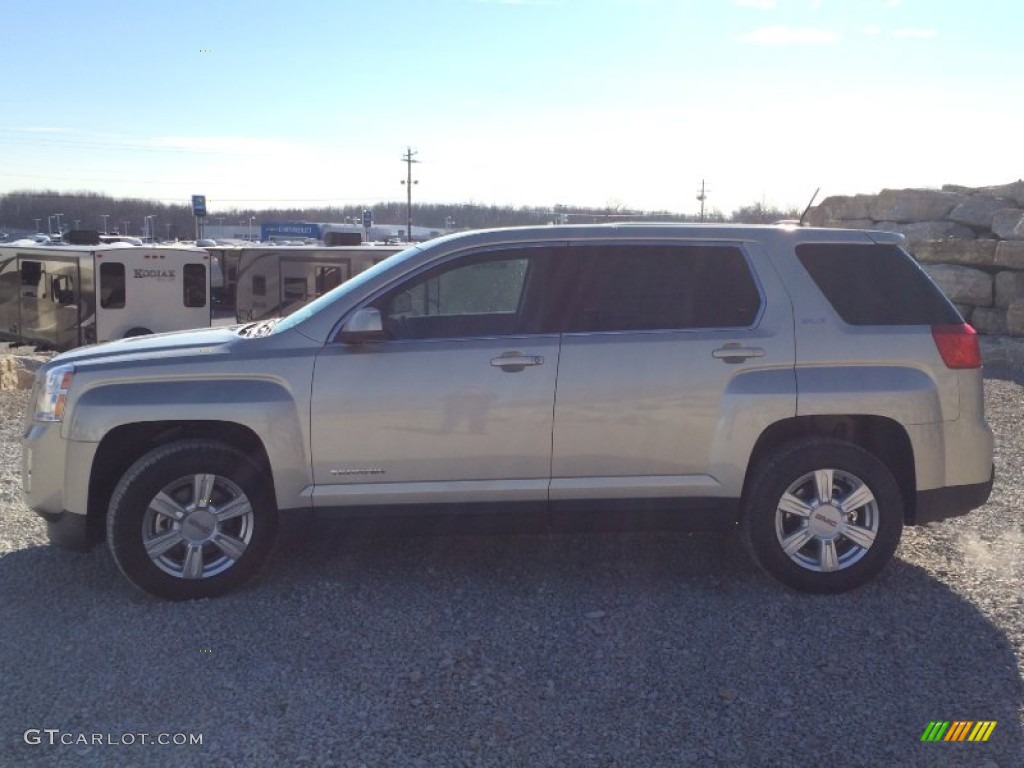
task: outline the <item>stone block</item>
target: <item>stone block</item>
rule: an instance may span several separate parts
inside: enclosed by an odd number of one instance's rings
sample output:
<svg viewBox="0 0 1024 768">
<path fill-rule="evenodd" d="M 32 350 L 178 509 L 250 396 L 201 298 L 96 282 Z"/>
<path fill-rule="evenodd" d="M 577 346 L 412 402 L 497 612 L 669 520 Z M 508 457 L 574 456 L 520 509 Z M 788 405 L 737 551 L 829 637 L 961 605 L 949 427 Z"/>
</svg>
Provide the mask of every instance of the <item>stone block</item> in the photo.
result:
<svg viewBox="0 0 1024 768">
<path fill-rule="evenodd" d="M 937 265 L 927 265 L 923 267 L 936 283 L 953 302 L 978 307 L 992 306 L 993 298 L 993 279 L 989 274 L 977 269 L 956 265 L 941 264 Z"/>
<path fill-rule="evenodd" d="M 36 371 L 43 364 L 44 360 L 24 355 L 6 355 L 0 358 L 0 390 L 26 390 L 32 388 Z"/>
<path fill-rule="evenodd" d="M 998 210 L 993 217 L 992 228 L 993 233 L 1002 240 L 1024 240 L 1024 211 L 1017 209 L 1008 209 Z"/>
<path fill-rule="evenodd" d="M 993 262 L 994 266 L 1004 268 L 1024 271 L 1024 241 L 1000 241 L 997 244 Z"/>
<path fill-rule="evenodd" d="M 876 223 L 872 228 L 878 230 L 901 233 L 905 236 L 908 242 L 916 244 L 924 241 L 945 239 L 974 240 L 976 236 L 973 230 L 963 225 L 948 221 L 924 221 L 907 223 L 892 221 L 882 221 Z"/>
<path fill-rule="evenodd" d="M 1024 180 L 1019 180 L 1008 184 L 982 188 L 976 191 L 980 192 L 986 195 L 1011 201 L 1018 207 L 1024 208 Z"/>
<path fill-rule="evenodd" d="M 1007 202 L 996 198 L 978 195 L 970 197 L 958 205 L 948 214 L 947 219 L 976 229 L 991 230 L 992 221 L 996 212 L 1007 207 Z"/>
<path fill-rule="evenodd" d="M 1007 312 L 1005 308 L 998 308 L 978 307 L 973 310 L 970 318 L 964 317 L 979 333 L 987 335 L 1002 335 L 1007 333 Z"/>
<path fill-rule="evenodd" d="M 869 220 L 868 203 L 873 197 L 866 195 L 858 195 L 854 196 L 830 196 L 809 211 L 807 219 L 808 224 L 812 226 L 821 226 L 842 227 L 851 226 L 846 222 Z"/>
<path fill-rule="evenodd" d="M 922 263 L 936 264 L 940 263 L 955 264 L 983 268 L 993 266 L 997 247 L 997 241 L 989 239 L 985 240 L 969 240 L 942 239 L 917 241 L 911 249 L 915 258 Z"/>
<path fill-rule="evenodd" d="M 1013 336 L 1024 336 L 1024 300 L 1017 300 L 1007 308 L 1006 313 L 1007 333 Z"/>
<path fill-rule="evenodd" d="M 994 277 L 994 306 L 1005 308 L 1018 299 L 1024 298 L 1024 272 L 1012 271 L 1001 271 Z"/>
<path fill-rule="evenodd" d="M 935 190 L 917 189 L 893 190 L 885 189 L 868 204 L 869 217 L 876 221 L 890 221 L 902 223 L 936 221 L 944 219 L 956 206 L 965 200 L 965 196 L 958 193 Z"/>
</svg>

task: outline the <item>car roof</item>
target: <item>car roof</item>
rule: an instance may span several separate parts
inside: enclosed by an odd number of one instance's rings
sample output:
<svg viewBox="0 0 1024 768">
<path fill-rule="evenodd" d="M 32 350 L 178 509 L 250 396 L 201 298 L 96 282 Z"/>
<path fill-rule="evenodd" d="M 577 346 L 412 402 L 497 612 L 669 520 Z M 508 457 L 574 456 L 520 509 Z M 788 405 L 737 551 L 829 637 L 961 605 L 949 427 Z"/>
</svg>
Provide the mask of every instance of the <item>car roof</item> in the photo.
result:
<svg viewBox="0 0 1024 768">
<path fill-rule="evenodd" d="M 788 223 L 775 225 L 705 223 L 665 223 L 629 222 L 608 224 L 576 224 L 498 228 L 456 233 L 421 244 L 426 249 L 432 249 L 434 245 L 443 242 L 462 247 L 498 243 L 604 240 L 662 240 L 689 239 L 706 241 L 725 240 L 733 242 L 755 242 L 784 241 L 790 244 L 802 242 L 839 242 L 901 244 L 906 240 L 902 234 L 875 230 L 803 227 Z"/>
</svg>

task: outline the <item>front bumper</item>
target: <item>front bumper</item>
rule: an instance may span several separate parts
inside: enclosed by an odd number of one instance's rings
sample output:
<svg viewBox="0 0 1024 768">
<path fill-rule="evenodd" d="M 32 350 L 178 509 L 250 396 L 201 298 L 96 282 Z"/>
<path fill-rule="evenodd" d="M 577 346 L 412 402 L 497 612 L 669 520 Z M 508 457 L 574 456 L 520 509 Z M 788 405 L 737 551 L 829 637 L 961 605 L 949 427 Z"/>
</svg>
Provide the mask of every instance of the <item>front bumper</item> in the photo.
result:
<svg viewBox="0 0 1024 768">
<path fill-rule="evenodd" d="M 989 499 L 994 481 L 994 465 L 989 479 L 982 483 L 944 487 L 917 492 L 915 514 L 911 524 L 919 525 L 938 521 L 952 517 L 964 515 L 986 503 Z"/>
<path fill-rule="evenodd" d="M 36 511 L 47 523 L 47 533 L 50 543 L 63 549 L 84 552 L 88 551 L 103 539 L 103 532 L 100 525 L 102 521 L 85 516 L 64 511 L 57 513 L 42 512 Z"/>
<path fill-rule="evenodd" d="M 56 545 L 73 549 L 86 549 L 102 538 L 102 531 L 97 531 L 96 526 L 103 524 L 101 518 L 91 522 L 87 514 L 90 471 L 98 444 L 63 439 L 60 423 L 30 422 L 25 430 L 22 441 L 21 473 L 23 497 L 26 505 L 46 520 L 50 541 Z"/>
</svg>

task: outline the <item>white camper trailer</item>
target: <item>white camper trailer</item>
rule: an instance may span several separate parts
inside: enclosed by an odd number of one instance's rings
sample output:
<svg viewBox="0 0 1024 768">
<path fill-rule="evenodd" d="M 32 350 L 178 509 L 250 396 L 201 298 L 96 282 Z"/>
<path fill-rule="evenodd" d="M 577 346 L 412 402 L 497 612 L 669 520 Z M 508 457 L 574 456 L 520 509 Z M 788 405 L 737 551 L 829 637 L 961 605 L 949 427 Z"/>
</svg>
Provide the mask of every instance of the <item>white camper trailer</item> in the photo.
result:
<svg viewBox="0 0 1024 768">
<path fill-rule="evenodd" d="M 210 255 L 202 249 L 178 246 L 155 247 L 115 243 L 92 246 L 45 246 L 12 244 L 0 246 L 0 339 L 61 351 L 86 344 L 151 333 L 210 326 Z"/>
<path fill-rule="evenodd" d="M 238 322 L 247 322 L 286 315 L 325 293 L 357 274 L 403 249 L 397 246 L 365 245 L 348 247 L 285 246 L 271 247 L 243 247 L 238 249 L 236 258 L 235 307 Z"/>
</svg>

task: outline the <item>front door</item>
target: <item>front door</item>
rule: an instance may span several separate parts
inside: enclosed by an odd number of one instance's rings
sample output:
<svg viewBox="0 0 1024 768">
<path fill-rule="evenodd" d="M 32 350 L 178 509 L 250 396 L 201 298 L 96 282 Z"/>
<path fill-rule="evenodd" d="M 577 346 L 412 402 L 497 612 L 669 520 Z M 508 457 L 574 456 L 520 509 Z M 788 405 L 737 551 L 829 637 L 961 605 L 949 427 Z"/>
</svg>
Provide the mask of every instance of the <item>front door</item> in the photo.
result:
<svg viewBox="0 0 1024 768">
<path fill-rule="evenodd" d="M 311 418 L 315 506 L 320 508 L 366 504 L 517 502 L 546 500 L 550 471 L 553 406 L 560 340 L 548 323 L 543 305 L 550 286 L 552 248 L 516 247 L 465 254 L 407 279 L 368 303 L 380 311 L 388 340 L 360 345 L 329 343 L 316 359 Z"/>
</svg>

